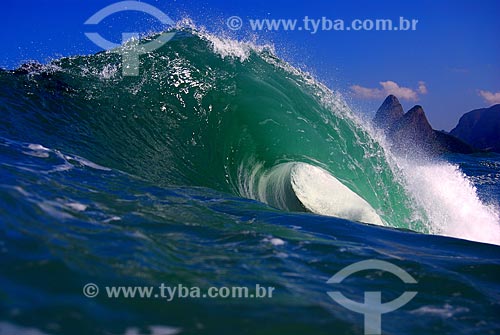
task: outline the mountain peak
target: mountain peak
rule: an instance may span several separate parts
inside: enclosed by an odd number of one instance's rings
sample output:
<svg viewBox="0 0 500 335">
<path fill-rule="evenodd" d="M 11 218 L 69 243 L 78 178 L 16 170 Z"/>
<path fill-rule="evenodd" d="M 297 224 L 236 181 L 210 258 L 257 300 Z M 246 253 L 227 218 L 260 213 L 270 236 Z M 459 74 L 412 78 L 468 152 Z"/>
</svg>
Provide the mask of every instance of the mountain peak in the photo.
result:
<svg viewBox="0 0 500 335">
<path fill-rule="evenodd" d="M 390 132 L 394 137 L 398 139 L 398 142 L 408 141 L 414 142 L 426 140 L 431 137 L 432 137 L 433 131 L 432 127 L 428 121 L 422 106 L 416 105 L 403 115 L 403 117 L 390 127 Z"/>
<path fill-rule="evenodd" d="M 416 105 L 410 109 L 404 116 L 404 118 L 409 119 L 413 119 L 414 121 L 418 121 L 420 124 L 426 128 L 432 129 L 432 128 L 427 118 L 422 106 L 418 105 Z"/>
<path fill-rule="evenodd" d="M 399 151 L 411 152 L 418 154 L 426 152 L 431 153 L 453 152 L 468 153 L 475 152 L 472 147 L 451 135 L 435 131 L 430 124 L 421 105 L 414 105 L 408 112 L 404 113 L 402 107 L 397 98 L 393 95 L 389 95 L 378 110 L 373 122 L 379 127 L 385 130 L 392 143 L 392 147 Z"/>
<path fill-rule="evenodd" d="M 384 104 L 393 102 L 394 103 L 395 103 L 399 104 L 399 100 L 398 99 L 395 95 L 391 94 L 387 96 L 383 103 Z"/>
<path fill-rule="evenodd" d="M 392 95 L 387 96 L 375 115 L 374 122 L 377 126 L 383 129 L 387 129 L 396 122 L 404 115 L 404 111 L 402 106 L 396 96 Z"/>
</svg>

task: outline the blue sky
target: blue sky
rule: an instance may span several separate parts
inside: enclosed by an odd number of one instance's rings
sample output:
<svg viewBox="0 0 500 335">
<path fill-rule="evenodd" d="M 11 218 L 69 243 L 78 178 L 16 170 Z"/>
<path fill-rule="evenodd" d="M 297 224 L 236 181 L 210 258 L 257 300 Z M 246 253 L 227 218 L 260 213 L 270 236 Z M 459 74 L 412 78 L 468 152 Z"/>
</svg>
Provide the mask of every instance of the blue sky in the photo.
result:
<svg viewBox="0 0 500 335">
<path fill-rule="evenodd" d="M 243 1 L 197 0 L 175 1 L 145 0 L 167 14 L 175 21 L 188 16 L 198 25 L 206 26 L 210 30 L 244 39 L 255 38 L 261 42 L 273 43 L 279 55 L 294 64 L 309 71 L 333 89 L 341 91 L 353 108 L 369 113 L 377 109 L 386 93 L 396 92 L 407 111 L 416 103 L 423 106 L 434 128 L 450 130 L 465 111 L 491 105 L 500 99 L 500 1 L 493 0 L 475 1 L 274 1 L 267 0 Z M 117 1 L 99 0 L 40 0 L 36 1 L 2 0 L 0 18 L 0 67 L 14 68 L 24 61 L 34 59 L 43 62 L 63 56 L 94 53 L 101 50 L 84 35 L 90 28 L 82 24 L 98 10 Z M 416 31 L 318 31 L 315 35 L 307 31 L 271 31 L 251 32 L 249 19 L 301 19 L 305 16 L 316 19 L 323 17 L 349 22 L 354 19 L 392 19 L 397 21 L 401 17 L 419 20 Z M 162 26 L 148 15 L 136 12 L 121 12 L 103 20 L 101 25 L 94 29 L 109 40 L 119 42 L 123 31 L 145 32 L 158 29 Z M 226 19 L 234 15 L 242 17 L 243 28 L 237 32 L 229 30 L 225 24 Z"/>
</svg>

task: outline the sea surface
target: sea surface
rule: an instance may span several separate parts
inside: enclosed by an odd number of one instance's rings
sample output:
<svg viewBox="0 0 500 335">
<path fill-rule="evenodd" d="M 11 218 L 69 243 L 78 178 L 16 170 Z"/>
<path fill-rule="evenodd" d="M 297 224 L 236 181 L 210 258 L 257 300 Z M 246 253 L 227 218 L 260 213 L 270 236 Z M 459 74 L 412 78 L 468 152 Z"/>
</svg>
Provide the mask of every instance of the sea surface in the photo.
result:
<svg viewBox="0 0 500 335">
<path fill-rule="evenodd" d="M 404 155 L 395 155 L 381 133 L 348 106 L 343 97 L 278 57 L 270 46 L 259 46 L 183 28 L 161 48 L 140 58 L 140 76 L 122 76 L 121 56 L 111 51 L 56 60 L 46 65 L 31 64 L 14 71 L 0 71 L 0 335 L 107 334 L 364 334 L 364 316 L 335 302 L 326 292 L 337 291 L 362 304 L 365 291 L 380 291 L 385 303 L 410 290 L 418 294 L 400 309 L 381 315 L 382 334 L 500 334 L 500 154 L 487 154 L 413 158 L 410 150 Z M 275 287 L 271 298 L 109 298 L 106 286 L 157 287 L 163 285 L 201 288 L 247 286 Z M 326 281 L 346 266 L 368 260 L 386 261 L 406 271 L 417 282 L 409 285 L 383 269 L 365 270 L 350 276 L 337 285 Z M 89 282 L 100 287 L 99 295 L 89 298 L 82 291 Z"/>
</svg>

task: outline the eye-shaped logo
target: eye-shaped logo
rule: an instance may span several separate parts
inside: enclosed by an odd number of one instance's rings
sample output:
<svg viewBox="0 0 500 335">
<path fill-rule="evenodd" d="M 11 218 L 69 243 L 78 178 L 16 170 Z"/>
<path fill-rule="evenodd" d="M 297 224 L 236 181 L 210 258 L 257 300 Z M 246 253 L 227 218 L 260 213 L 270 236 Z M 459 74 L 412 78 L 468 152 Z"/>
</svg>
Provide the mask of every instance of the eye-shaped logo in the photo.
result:
<svg viewBox="0 0 500 335">
<path fill-rule="evenodd" d="M 367 335 L 381 335 L 381 318 L 382 314 L 391 312 L 405 305 L 418 294 L 416 291 L 407 291 L 397 298 L 389 302 L 382 303 L 381 295 L 381 291 L 366 291 L 364 295 L 364 303 L 360 303 L 347 298 L 340 291 L 331 291 L 326 293 L 336 302 L 346 308 L 353 311 L 364 315 L 364 333 Z M 418 283 L 409 273 L 394 264 L 384 261 L 372 259 L 358 262 L 350 265 L 342 269 L 327 281 L 328 284 L 339 284 L 346 278 L 352 274 L 365 270 L 383 270 L 391 273 L 398 277 L 405 283 L 412 284 Z"/>
<path fill-rule="evenodd" d="M 102 37 L 99 33 L 92 32 L 88 32 L 84 34 L 94 43 L 105 50 L 109 50 L 122 56 L 122 72 L 124 76 L 135 76 L 139 75 L 139 56 L 153 51 L 159 48 L 169 41 L 175 34 L 175 32 L 165 33 L 161 34 L 153 40 L 147 43 L 139 44 L 139 33 L 129 32 L 122 33 L 122 43 L 130 42 L 120 47 L 120 45 L 109 41 Z M 168 26 L 175 24 L 167 15 L 154 6 L 144 3 L 136 1 L 121 1 L 108 6 L 102 9 L 90 17 L 84 24 L 89 25 L 96 25 L 109 16 L 116 13 L 126 11 L 137 11 L 151 15 L 160 21 L 163 25 Z"/>
</svg>

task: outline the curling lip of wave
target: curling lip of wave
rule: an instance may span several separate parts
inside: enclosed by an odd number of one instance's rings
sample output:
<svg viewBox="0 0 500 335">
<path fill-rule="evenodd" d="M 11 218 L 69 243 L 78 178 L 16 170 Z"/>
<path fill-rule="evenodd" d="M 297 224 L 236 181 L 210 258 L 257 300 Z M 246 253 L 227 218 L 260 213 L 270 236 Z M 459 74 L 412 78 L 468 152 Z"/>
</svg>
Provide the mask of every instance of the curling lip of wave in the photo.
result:
<svg viewBox="0 0 500 335">
<path fill-rule="evenodd" d="M 315 213 L 342 218 L 355 221 L 380 225 L 384 225 L 381 219 L 374 209 L 362 198 L 351 190 L 337 179 L 321 168 L 307 164 L 299 163 L 294 166 L 292 170 L 292 187 L 300 202 L 309 210 Z"/>
</svg>

